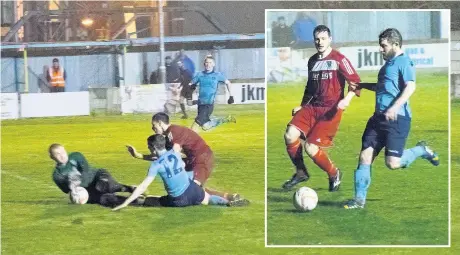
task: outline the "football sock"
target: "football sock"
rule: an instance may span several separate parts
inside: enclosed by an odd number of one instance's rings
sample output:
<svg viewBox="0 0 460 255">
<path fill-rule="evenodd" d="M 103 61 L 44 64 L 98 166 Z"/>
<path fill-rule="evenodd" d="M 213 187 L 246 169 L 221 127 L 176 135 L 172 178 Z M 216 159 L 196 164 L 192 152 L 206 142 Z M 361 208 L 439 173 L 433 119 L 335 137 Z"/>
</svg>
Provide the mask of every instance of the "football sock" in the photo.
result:
<svg viewBox="0 0 460 255">
<path fill-rule="evenodd" d="M 414 148 L 404 150 L 403 154 L 401 158 L 401 167 L 405 168 L 406 167 L 407 167 L 414 161 L 419 157 L 425 156 L 426 152 L 425 148 L 421 146 L 415 146 L 417 147 L 412 147 Z"/>
<path fill-rule="evenodd" d="M 214 128 L 218 126 L 228 122 L 226 118 L 214 118 L 212 119 L 204 124 L 203 123 L 202 129 L 206 131 Z"/>
<path fill-rule="evenodd" d="M 301 143 L 299 139 L 297 139 L 294 143 L 288 144 L 286 144 L 286 149 L 289 156 L 292 162 L 296 168 L 298 173 L 300 170 L 306 173 L 306 167 L 304 163 L 302 152 L 302 147 Z"/>
<path fill-rule="evenodd" d="M 185 107 L 185 104 L 181 103 L 180 106 L 181 110 L 184 115 L 184 116 L 188 116 L 187 115 Z"/>
<path fill-rule="evenodd" d="M 320 149 L 319 149 L 317 153 L 312 158 L 315 164 L 317 165 L 324 171 L 328 174 L 329 178 L 335 177 L 337 173 L 337 169 L 336 167 L 331 161 L 328 156 L 326 152 Z"/>
<path fill-rule="evenodd" d="M 228 200 L 225 199 L 225 198 L 215 195 L 211 195 L 209 201 L 209 205 L 213 205 L 226 206 L 228 205 Z"/>
<path fill-rule="evenodd" d="M 204 188 L 207 193 L 211 195 L 215 195 L 223 198 L 228 199 L 228 193 L 222 192 L 208 188 Z"/>
<path fill-rule="evenodd" d="M 231 193 L 230 195 L 226 192 L 222 192 L 208 188 L 204 188 L 205 191 L 208 192 L 209 195 L 214 195 L 225 198 L 225 199 L 229 200 L 229 196 L 231 196 Z"/>
<path fill-rule="evenodd" d="M 368 189 L 370 185 L 371 181 L 371 165 L 359 164 L 357 170 L 356 168 L 354 177 L 355 187 L 355 199 L 359 200 L 362 204 L 364 204 L 366 199 Z"/>
</svg>

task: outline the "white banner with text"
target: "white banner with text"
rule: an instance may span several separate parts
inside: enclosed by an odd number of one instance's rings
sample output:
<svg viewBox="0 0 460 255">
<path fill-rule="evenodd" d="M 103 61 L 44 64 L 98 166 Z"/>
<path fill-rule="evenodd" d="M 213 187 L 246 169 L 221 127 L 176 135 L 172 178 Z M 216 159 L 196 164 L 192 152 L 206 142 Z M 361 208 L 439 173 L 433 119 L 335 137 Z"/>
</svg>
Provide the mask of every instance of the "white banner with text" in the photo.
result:
<svg viewBox="0 0 460 255">
<path fill-rule="evenodd" d="M 18 119 L 19 117 L 19 102 L 18 93 L 1 93 L 1 118 L 2 120 L 7 119 Z"/>
<path fill-rule="evenodd" d="M 21 94 L 20 99 L 21 117 L 41 117 L 64 116 L 68 116 L 89 115 L 90 113 L 89 93 L 86 91 L 81 92 L 72 92 L 50 93 L 41 93 Z"/>
<path fill-rule="evenodd" d="M 244 104 L 265 103 L 265 83 L 232 83 L 230 87 L 231 93 L 234 98 L 235 104 Z"/>
<path fill-rule="evenodd" d="M 122 86 L 120 89 L 121 97 L 122 101 L 121 108 L 122 113 L 152 113 L 165 111 L 168 113 L 176 113 L 180 111 L 179 105 L 180 101 L 180 91 L 178 83 L 164 84 L 140 85 Z M 185 106 L 189 109 L 192 108 L 196 108 L 196 106 L 192 107 Z"/>
<path fill-rule="evenodd" d="M 449 47 L 448 43 L 439 43 L 435 44 L 419 44 L 403 45 L 402 51 L 412 60 L 417 68 L 447 68 L 449 65 Z M 385 63 L 379 50 L 379 46 L 340 47 L 338 50 L 349 59 L 351 63 L 356 70 L 379 70 Z"/>
</svg>

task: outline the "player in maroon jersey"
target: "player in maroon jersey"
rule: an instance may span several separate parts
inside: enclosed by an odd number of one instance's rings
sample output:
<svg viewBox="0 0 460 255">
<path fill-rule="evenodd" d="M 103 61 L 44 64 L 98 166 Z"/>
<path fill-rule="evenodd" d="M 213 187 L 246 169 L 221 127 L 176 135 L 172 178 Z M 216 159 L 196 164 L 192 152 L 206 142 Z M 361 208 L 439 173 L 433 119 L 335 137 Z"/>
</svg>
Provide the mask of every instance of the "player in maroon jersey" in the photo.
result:
<svg viewBox="0 0 460 255">
<path fill-rule="evenodd" d="M 329 191 L 333 192 L 338 190 L 341 182 L 342 174 L 338 168 L 332 163 L 327 154 L 322 148 L 330 147 L 339 126 L 343 110 L 348 106 L 352 98 L 360 93 L 356 86 L 361 80 L 347 58 L 337 51 L 331 48 L 331 36 L 330 29 L 323 25 L 318 25 L 313 32 L 317 52 L 308 60 L 308 80 L 300 106 L 293 109 L 292 113 L 293 117 L 284 135 L 286 147 L 289 157 L 296 168 L 296 172 L 291 179 L 284 183 L 283 188 L 290 189 L 297 184 L 309 180 L 309 174 L 303 160 L 302 151 L 303 145 L 307 154 L 315 164 L 327 173 L 329 178 Z M 349 83 L 348 94 L 344 97 L 345 81 Z M 301 140 L 306 141 L 302 145 Z"/>
<path fill-rule="evenodd" d="M 204 187 L 214 168 L 214 154 L 210 148 L 203 139 L 196 132 L 189 128 L 177 125 L 170 124 L 168 115 L 162 112 L 153 115 L 152 120 L 152 128 L 155 133 L 165 135 L 168 143 L 166 148 L 170 149 L 173 148 L 177 151 L 181 151 L 186 157 L 185 161 L 186 165 L 185 170 L 190 174 L 194 175 L 190 176 L 196 183 Z M 208 193 L 212 195 L 216 195 L 224 198 L 230 201 L 239 200 L 241 199 L 239 194 L 232 194 L 205 188 Z M 132 146 L 128 146 L 129 151 L 133 157 L 146 160 L 155 160 L 155 158 L 150 155 L 143 155 L 137 152 Z"/>
</svg>

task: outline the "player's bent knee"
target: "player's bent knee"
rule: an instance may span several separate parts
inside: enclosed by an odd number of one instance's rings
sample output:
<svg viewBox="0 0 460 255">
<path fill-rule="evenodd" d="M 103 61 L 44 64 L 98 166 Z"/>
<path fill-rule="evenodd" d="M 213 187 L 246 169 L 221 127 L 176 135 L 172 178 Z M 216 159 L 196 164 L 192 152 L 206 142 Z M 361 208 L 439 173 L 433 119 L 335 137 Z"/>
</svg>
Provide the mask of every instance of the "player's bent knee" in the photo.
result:
<svg viewBox="0 0 460 255">
<path fill-rule="evenodd" d="M 286 131 L 285 135 L 284 136 L 285 140 L 287 143 L 291 143 L 299 139 L 300 135 L 300 131 L 295 128 L 296 127 L 289 126 Z"/>
<path fill-rule="evenodd" d="M 311 157 L 315 156 L 318 152 L 319 150 L 319 146 L 316 145 L 311 143 L 305 143 L 305 150 L 307 154 Z"/>
<path fill-rule="evenodd" d="M 391 159 L 387 159 L 385 162 L 386 165 L 388 169 L 393 170 L 399 169 L 401 166 L 400 161 L 398 160 Z"/>
</svg>

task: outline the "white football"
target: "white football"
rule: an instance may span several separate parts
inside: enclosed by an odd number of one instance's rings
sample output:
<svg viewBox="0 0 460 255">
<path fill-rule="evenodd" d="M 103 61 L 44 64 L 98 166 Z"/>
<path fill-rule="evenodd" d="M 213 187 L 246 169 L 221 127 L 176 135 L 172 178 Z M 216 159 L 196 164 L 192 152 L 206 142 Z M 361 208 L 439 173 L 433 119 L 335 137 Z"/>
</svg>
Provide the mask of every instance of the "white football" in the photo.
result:
<svg viewBox="0 0 460 255">
<path fill-rule="evenodd" d="M 73 192 L 69 192 L 70 199 L 72 203 L 77 204 L 86 204 L 89 198 L 89 195 L 86 189 L 82 187 L 77 187 L 76 190 L 76 192 L 72 193 Z"/>
<path fill-rule="evenodd" d="M 294 205 L 297 210 L 302 211 L 310 211 L 314 209 L 317 205 L 318 201 L 318 197 L 316 192 L 312 189 L 307 187 L 301 187 L 294 193 L 293 200 Z"/>
</svg>

